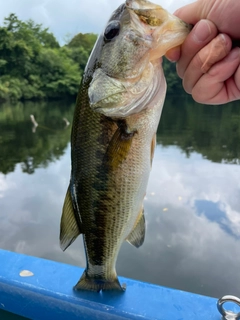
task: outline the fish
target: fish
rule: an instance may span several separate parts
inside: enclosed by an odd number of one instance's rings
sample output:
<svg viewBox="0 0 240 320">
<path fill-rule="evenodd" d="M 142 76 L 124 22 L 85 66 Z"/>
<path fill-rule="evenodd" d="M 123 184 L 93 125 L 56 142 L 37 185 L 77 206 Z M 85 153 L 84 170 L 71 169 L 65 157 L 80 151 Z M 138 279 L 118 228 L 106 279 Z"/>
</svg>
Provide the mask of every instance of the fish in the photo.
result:
<svg viewBox="0 0 240 320">
<path fill-rule="evenodd" d="M 76 101 L 71 137 L 71 172 L 70 181 L 63 206 L 60 230 L 60 245 L 63 250 L 67 249 L 78 236 L 82 233 L 86 257 L 86 269 L 73 289 L 78 290 L 100 291 L 111 290 L 123 292 L 126 286 L 120 284 L 116 271 L 116 260 L 122 244 L 125 240 L 137 248 L 143 244 L 145 236 L 145 221 L 143 204 L 152 163 L 156 141 L 156 133 L 166 93 L 166 83 L 161 62 L 162 57 L 169 49 L 181 45 L 191 29 L 189 25 L 169 13 L 159 5 L 143 0 L 127 0 L 112 13 L 103 32 L 99 35 L 86 66 Z"/>
</svg>

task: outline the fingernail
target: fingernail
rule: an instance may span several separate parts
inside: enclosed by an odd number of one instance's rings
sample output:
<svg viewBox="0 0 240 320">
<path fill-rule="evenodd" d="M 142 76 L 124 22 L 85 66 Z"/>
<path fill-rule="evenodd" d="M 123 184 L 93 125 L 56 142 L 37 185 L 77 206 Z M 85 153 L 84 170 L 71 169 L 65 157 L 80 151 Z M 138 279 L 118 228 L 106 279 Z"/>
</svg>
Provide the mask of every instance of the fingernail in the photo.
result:
<svg viewBox="0 0 240 320">
<path fill-rule="evenodd" d="M 224 45 L 226 46 L 228 43 L 228 36 L 224 34 L 219 34 L 218 36 L 221 40 Z"/>
<path fill-rule="evenodd" d="M 211 33 L 211 30 L 209 25 L 207 21 L 205 20 L 200 20 L 193 30 L 193 36 L 197 42 L 203 42 L 207 40 Z"/>
<path fill-rule="evenodd" d="M 176 61 L 177 60 L 170 58 L 172 57 L 166 56 L 167 60 L 172 63 L 175 63 Z"/>
</svg>

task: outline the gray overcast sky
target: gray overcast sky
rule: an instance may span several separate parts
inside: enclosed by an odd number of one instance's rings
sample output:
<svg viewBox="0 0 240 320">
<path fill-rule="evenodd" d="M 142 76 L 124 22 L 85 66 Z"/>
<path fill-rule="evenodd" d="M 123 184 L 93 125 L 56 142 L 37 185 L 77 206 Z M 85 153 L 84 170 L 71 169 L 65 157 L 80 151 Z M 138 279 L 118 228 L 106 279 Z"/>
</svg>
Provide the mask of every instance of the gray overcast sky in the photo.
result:
<svg viewBox="0 0 240 320">
<path fill-rule="evenodd" d="M 67 35 L 71 38 L 71 37 L 80 32 L 85 33 L 89 32 L 100 33 L 104 27 L 110 14 L 122 3 L 125 1 L 121 0 L 45 0 L 0 0 L 0 25 L 2 25 L 4 17 L 8 16 L 11 13 L 16 13 L 21 20 L 25 20 L 32 19 L 36 22 L 44 25 L 44 27 L 49 27 L 50 31 L 54 33 L 60 43 L 64 43 Z M 193 0 L 154 0 L 153 2 L 160 4 L 171 12 L 184 5 L 195 1 Z"/>
</svg>

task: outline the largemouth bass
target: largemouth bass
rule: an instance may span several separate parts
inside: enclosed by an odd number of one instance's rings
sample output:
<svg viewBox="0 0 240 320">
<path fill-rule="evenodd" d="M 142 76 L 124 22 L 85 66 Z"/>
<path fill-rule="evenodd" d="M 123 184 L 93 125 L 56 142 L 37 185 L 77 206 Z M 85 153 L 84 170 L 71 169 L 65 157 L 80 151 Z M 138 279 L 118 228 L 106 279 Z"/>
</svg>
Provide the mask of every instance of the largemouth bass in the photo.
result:
<svg viewBox="0 0 240 320">
<path fill-rule="evenodd" d="M 156 133 L 165 97 L 166 85 L 160 58 L 171 48 L 181 44 L 190 30 L 188 25 L 166 11 L 160 6 L 144 0 L 128 0 L 112 14 L 103 33 L 99 36 L 86 67 L 78 95 L 74 117 L 71 140 L 71 154 L 72 166 L 70 182 L 63 207 L 60 235 L 61 248 L 64 250 L 76 239 L 79 234 L 83 235 L 86 257 L 86 268 L 75 289 L 98 291 L 103 290 L 125 290 L 118 281 L 115 265 L 119 250 L 124 240 L 137 247 L 142 245 L 145 235 L 145 222 L 143 210 L 143 203 L 155 147 Z"/>
</svg>

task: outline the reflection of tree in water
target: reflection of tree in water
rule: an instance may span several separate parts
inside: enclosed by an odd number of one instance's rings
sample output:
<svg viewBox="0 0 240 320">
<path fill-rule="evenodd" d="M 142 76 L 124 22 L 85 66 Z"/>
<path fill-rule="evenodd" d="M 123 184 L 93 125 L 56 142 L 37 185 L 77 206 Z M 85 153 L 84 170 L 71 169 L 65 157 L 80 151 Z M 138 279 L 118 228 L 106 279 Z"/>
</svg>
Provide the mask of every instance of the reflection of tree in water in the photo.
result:
<svg viewBox="0 0 240 320">
<path fill-rule="evenodd" d="M 167 97 L 164 107 L 163 112 L 158 131 L 158 142 L 164 146 L 175 145 L 181 148 L 185 153 L 188 158 L 192 152 L 201 153 L 204 157 L 214 162 L 224 162 L 228 163 L 239 164 L 240 160 L 240 109 L 239 102 L 230 103 L 226 105 L 216 106 L 200 105 L 193 101 L 191 97 L 185 95 L 183 96 L 171 96 Z"/>
<path fill-rule="evenodd" d="M 64 153 L 70 138 L 71 126 L 67 126 L 63 118 L 71 120 L 73 115 L 74 103 L 60 101 L 47 103 L 48 102 L 36 103 L 30 102 L 22 104 L 18 103 L 14 105 L 10 105 L 6 103 L 1 106 L 0 111 L 0 172 L 5 174 L 14 171 L 16 164 L 20 163 L 23 171 L 30 174 L 37 168 L 42 167 L 47 167 L 49 163 L 59 159 Z M 30 118 L 30 114 L 34 114 L 39 124 L 35 133 L 32 133 L 32 125 Z"/>
<path fill-rule="evenodd" d="M 32 157 L 28 157 L 30 158 L 25 159 L 23 163 L 21 165 L 22 171 L 26 173 L 30 174 L 34 173 L 34 162 Z"/>
<path fill-rule="evenodd" d="M 21 164 L 22 171 L 31 174 L 39 167 L 47 167 L 49 163 L 54 161 L 62 156 L 70 139 L 71 126 L 67 126 L 68 121 L 72 122 L 74 107 L 75 103 L 59 101 L 57 102 L 50 102 L 35 103 L 31 102 L 12 105 L 6 103 L 1 105 L 0 110 L 0 172 L 5 174 L 14 171 L 16 164 Z M 192 152 L 200 153 L 209 160 L 216 162 L 239 163 L 240 155 L 240 109 L 237 102 L 222 106 L 208 106 L 200 105 L 192 101 L 191 97 L 185 96 L 169 96 L 166 100 L 158 132 L 158 142 L 164 146 L 175 145 L 181 148 L 188 158 Z M 34 134 L 32 131 L 32 123 L 30 119 L 31 114 L 34 116 L 38 124 Z"/>
</svg>

